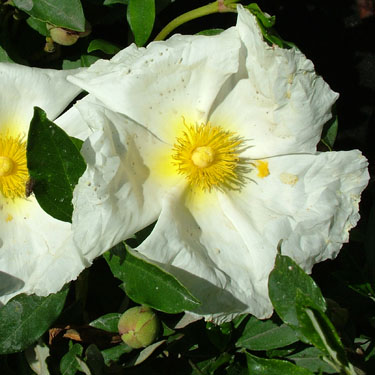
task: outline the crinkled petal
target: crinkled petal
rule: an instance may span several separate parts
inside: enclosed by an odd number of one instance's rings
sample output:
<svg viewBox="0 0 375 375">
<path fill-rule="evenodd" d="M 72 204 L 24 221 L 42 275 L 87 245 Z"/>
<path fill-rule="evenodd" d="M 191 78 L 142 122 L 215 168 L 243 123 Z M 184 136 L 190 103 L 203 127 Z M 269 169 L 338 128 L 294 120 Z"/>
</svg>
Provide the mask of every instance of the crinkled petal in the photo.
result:
<svg viewBox="0 0 375 375">
<path fill-rule="evenodd" d="M 170 190 L 168 195 L 164 196 L 161 214 L 151 235 L 136 249 L 142 254 L 176 276 L 202 303 L 201 307 L 193 313 L 203 315 L 207 319 L 219 322 L 228 320 L 241 313 L 250 312 L 260 317 L 269 317 L 272 313 L 272 306 L 267 297 L 267 287 L 262 279 L 261 293 L 253 277 L 260 260 L 250 267 L 252 260 L 256 258 L 256 254 L 251 254 L 236 229 L 222 211 L 214 194 L 201 210 L 197 209 L 192 212 L 186 207 L 183 191 L 179 187 Z"/>
<path fill-rule="evenodd" d="M 239 51 L 241 44 L 236 29 L 232 28 L 214 37 L 177 35 L 164 42 L 151 43 L 146 49 L 136 49 L 132 45 L 109 61 L 100 61 L 92 65 L 89 69 L 69 78 L 73 82 L 83 88 L 103 102 L 109 109 L 127 116 L 145 127 L 162 140 L 173 144 L 175 140 L 175 131 L 171 131 L 175 125 L 183 126 L 183 116 L 187 121 L 200 122 L 206 121 L 212 105 L 223 84 L 231 74 L 236 73 L 238 69 Z"/>
<path fill-rule="evenodd" d="M 356 150 L 345 152 L 330 152 L 313 155 L 287 155 L 267 159 L 269 171 L 268 177 L 260 178 L 254 173 L 252 177 L 253 181 L 248 183 L 247 187 L 239 193 L 233 192 L 223 195 L 220 203 L 224 212 L 239 229 L 242 225 L 241 236 L 246 237 L 253 237 L 247 231 L 247 226 L 251 225 L 263 238 L 265 244 L 275 250 L 280 240 L 282 240 L 282 252 L 292 257 L 305 271 L 310 272 L 314 264 L 323 260 L 336 257 L 343 243 L 348 241 L 350 229 L 355 226 L 359 219 L 358 208 L 361 193 L 367 185 L 369 177 L 367 169 L 367 160 Z"/>
<path fill-rule="evenodd" d="M 152 233 L 137 250 L 178 277 L 204 305 L 196 313 L 217 321 L 229 320 L 237 313 L 250 313 L 262 319 L 272 314 L 272 306 L 268 298 L 267 282 L 269 274 L 273 267 L 278 245 L 282 239 L 282 252 L 290 256 L 307 271 L 311 271 L 313 264 L 336 256 L 343 243 L 348 241 L 348 231 L 358 222 L 358 203 L 360 195 L 368 182 L 367 161 L 358 151 L 325 153 L 314 155 L 289 155 L 269 159 L 270 176 L 262 179 L 255 176 L 249 187 L 240 192 L 224 193 L 211 193 L 204 202 L 186 202 L 179 192 L 165 196 L 160 217 Z"/>
<path fill-rule="evenodd" d="M 132 122 L 123 115 L 113 112 L 94 102 L 88 103 L 80 102 L 76 106 L 85 120 L 96 130 L 83 145 L 82 152 L 88 165 L 86 170 L 75 188 L 73 202 L 74 206 L 73 221 L 74 238 L 78 246 L 82 248 L 84 253 L 91 252 L 99 255 L 117 243 L 129 237 L 139 230 L 155 221 L 160 211 L 161 197 L 166 188 L 151 179 L 149 166 L 156 150 L 164 145 L 148 131 Z"/>
<path fill-rule="evenodd" d="M 316 147 L 321 131 L 321 127 L 306 126 L 302 119 L 300 123 L 284 122 L 276 123 L 274 114 L 277 110 L 277 106 L 274 101 L 260 94 L 255 88 L 250 79 L 242 79 L 237 84 L 218 106 L 215 110 L 210 118 L 211 123 L 233 131 L 240 135 L 245 141 L 246 150 L 241 156 L 252 159 L 258 159 L 278 155 L 305 152 L 315 152 Z M 300 108 L 299 116 L 304 117 L 304 109 Z"/>
<path fill-rule="evenodd" d="M 287 138 L 296 137 L 297 142 L 294 150 L 289 152 L 315 152 L 321 133 L 323 125 L 331 118 L 331 110 L 333 103 L 338 99 L 338 94 L 332 91 L 322 78 L 315 73 L 313 64 L 298 50 L 294 48 L 288 49 L 283 49 L 275 45 L 270 46 L 264 41 L 255 17 L 241 6 L 238 6 L 238 15 L 237 28 L 241 38 L 248 52 L 246 64 L 249 78 L 249 89 L 254 105 L 261 103 L 274 103 L 274 107 L 267 117 L 271 119 L 273 135 L 280 138 Z"/>
<path fill-rule="evenodd" d="M 51 120 L 55 119 L 78 94 L 82 89 L 65 80 L 68 75 L 78 71 L 79 70 L 67 70 L 63 71 L 57 70 L 33 68 L 11 63 L 0 63 L 0 80 L 1 84 L 0 97 L 0 130 L 16 126 L 18 131 L 27 134 L 30 121 L 33 115 L 34 105 L 43 109 Z"/>
</svg>

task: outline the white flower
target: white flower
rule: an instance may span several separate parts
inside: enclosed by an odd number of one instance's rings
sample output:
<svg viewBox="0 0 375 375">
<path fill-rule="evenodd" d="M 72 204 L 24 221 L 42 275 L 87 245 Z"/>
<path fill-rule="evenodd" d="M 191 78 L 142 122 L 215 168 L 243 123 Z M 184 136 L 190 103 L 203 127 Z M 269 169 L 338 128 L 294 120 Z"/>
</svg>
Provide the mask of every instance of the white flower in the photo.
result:
<svg viewBox="0 0 375 375">
<path fill-rule="evenodd" d="M 78 273 L 90 263 L 82 257 L 72 240 L 71 224 L 54 219 L 41 209 L 33 194 L 26 196 L 26 185 L 29 178 L 26 157 L 26 144 L 29 125 L 36 105 L 43 108 L 51 120 L 55 119 L 81 90 L 67 81 L 66 76 L 72 72 L 32 68 L 16 64 L 0 63 L 0 232 L 0 302 L 5 303 L 14 296 L 20 293 L 34 293 L 44 296 L 57 291 L 67 282 L 77 277 Z M 89 131 L 84 123 L 78 121 L 78 110 L 72 109 L 65 114 L 56 122 L 73 136 L 82 137 Z"/>
<path fill-rule="evenodd" d="M 110 61 L 99 61 L 87 70 L 69 79 L 89 92 L 97 99 L 76 106 L 94 130 L 82 149 L 89 166 L 74 191 L 73 229 L 75 241 L 86 253 L 96 248 L 107 249 L 157 220 L 156 226 L 137 251 L 179 278 L 203 304 L 195 313 L 217 321 L 227 320 L 240 313 L 251 313 L 260 318 L 270 317 L 272 309 L 267 290 L 268 276 L 273 267 L 278 245 L 282 239 L 282 253 L 290 256 L 309 273 L 314 264 L 337 255 L 343 243 L 348 241 L 348 231 L 359 221 L 358 204 L 361 193 L 368 181 L 367 162 L 359 151 L 318 153 L 316 149 L 324 123 L 331 118 L 331 106 L 338 97 L 314 71 L 313 64 L 297 49 L 286 50 L 265 44 L 255 18 L 239 5 L 237 25 L 214 37 L 177 35 L 164 42 L 151 43 L 147 48 L 128 47 Z"/>
</svg>

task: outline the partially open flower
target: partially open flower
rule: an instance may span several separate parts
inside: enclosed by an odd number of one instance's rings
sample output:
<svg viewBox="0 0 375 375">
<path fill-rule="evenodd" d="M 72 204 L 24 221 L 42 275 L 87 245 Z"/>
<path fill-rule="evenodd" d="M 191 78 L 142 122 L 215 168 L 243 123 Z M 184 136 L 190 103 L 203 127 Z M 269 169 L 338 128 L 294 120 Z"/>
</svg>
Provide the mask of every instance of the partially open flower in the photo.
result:
<svg viewBox="0 0 375 375">
<path fill-rule="evenodd" d="M 118 329 L 122 339 L 126 344 L 135 349 L 147 346 L 154 342 L 159 333 L 160 325 L 159 319 L 153 310 L 146 306 L 137 306 L 127 310 L 121 317 L 118 324 Z"/>
</svg>

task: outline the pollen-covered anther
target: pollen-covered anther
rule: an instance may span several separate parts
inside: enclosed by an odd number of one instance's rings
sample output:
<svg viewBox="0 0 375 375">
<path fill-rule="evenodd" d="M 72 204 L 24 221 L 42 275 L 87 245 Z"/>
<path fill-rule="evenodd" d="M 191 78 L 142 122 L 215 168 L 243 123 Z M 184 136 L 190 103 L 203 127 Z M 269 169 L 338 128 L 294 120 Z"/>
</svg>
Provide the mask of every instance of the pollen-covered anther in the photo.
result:
<svg viewBox="0 0 375 375">
<path fill-rule="evenodd" d="M 198 125 L 186 125 L 181 137 L 177 138 L 173 148 L 173 158 L 180 174 L 183 174 L 189 182 L 192 188 L 198 188 L 204 191 L 216 188 L 220 190 L 227 189 L 239 189 L 244 183 L 245 178 L 243 174 L 250 169 L 246 160 L 239 157 L 240 152 L 240 146 L 243 146 L 244 140 L 239 137 L 233 132 L 227 131 L 218 126 L 212 126 L 210 123 Z"/>
</svg>

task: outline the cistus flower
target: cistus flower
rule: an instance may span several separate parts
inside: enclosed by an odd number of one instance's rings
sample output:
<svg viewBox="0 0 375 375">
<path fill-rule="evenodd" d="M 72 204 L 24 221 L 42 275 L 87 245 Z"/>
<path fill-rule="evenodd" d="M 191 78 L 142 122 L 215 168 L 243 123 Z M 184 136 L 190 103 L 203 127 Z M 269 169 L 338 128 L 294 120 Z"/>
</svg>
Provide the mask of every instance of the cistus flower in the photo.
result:
<svg viewBox="0 0 375 375">
<path fill-rule="evenodd" d="M 122 340 L 131 347 L 136 349 L 147 346 L 153 343 L 158 335 L 160 327 L 160 323 L 158 317 L 152 309 L 146 306 L 136 306 L 125 311 L 120 318 L 118 325 L 118 329 Z"/>
<path fill-rule="evenodd" d="M 358 208 L 361 193 L 368 181 L 367 162 L 358 150 L 343 152 L 316 152 L 323 126 L 331 117 L 331 109 L 338 96 L 314 71 L 313 64 L 297 49 L 284 49 L 269 45 L 264 41 L 255 17 L 239 5 L 237 25 L 216 36 L 173 36 L 167 41 L 151 43 L 147 48 L 128 47 L 109 61 L 98 61 L 87 70 L 68 79 L 85 89 L 97 99 L 77 104 L 77 108 L 94 130 L 82 149 L 88 165 L 74 192 L 73 230 L 75 242 L 86 253 L 97 247 L 107 249 L 157 220 L 153 231 L 136 250 L 177 277 L 203 304 L 193 313 L 218 322 L 231 319 L 238 313 L 251 313 L 260 319 L 272 315 L 272 306 L 268 296 L 267 282 L 280 242 L 282 253 L 290 256 L 309 273 L 315 263 L 335 257 L 359 219 Z"/>
<path fill-rule="evenodd" d="M 79 273 L 88 263 L 74 245 L 72 239 L 71 224 L 54 219 L 42 210 L 32 192 L 32 183 L 29 178 L 26 156 L 26 144 L 29 125 L 36 105 L 44 109 L 51 120 L 55 119 L 81 90 L 67 81 L 65 77 L 73 72 L 32 68 L 12 63 L 0 63 L 0 222 L 0 302 L 5 303 L 18 293 L 35 293 L 43 296 L 59 290 L 66 282 L 76 278 Z M 61 117 L 57 122 L 73 136 L 82 138 L 87 132 L 87 127 L 83 122 L 76 121 L 78 112 L 73 109 Z"/>
</svg>

